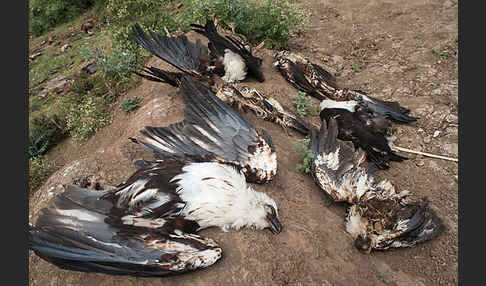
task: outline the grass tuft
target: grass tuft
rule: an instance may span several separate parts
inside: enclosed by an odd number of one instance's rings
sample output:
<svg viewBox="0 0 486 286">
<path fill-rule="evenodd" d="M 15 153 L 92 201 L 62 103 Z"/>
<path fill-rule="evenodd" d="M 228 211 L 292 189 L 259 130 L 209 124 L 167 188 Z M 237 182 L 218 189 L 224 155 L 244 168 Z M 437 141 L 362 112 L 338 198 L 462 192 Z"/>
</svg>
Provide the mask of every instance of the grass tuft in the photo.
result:
<svg viewBox="0 0 486 286">
<path fill-rule="evenodd" d="M 300 160 L 302 163 L 297 164 L 296 170 L 307 174 L 311 172 L 312 161 L 313 161 L 314 156 L 312 150 L 309 149 L 310 138 L 304 138 L 299 140 L 297 141 L 300 141 L 298 145 L 294 147 L 294 150 L 300 151 L 301 152 L 300 156 Z"/>
</svg>

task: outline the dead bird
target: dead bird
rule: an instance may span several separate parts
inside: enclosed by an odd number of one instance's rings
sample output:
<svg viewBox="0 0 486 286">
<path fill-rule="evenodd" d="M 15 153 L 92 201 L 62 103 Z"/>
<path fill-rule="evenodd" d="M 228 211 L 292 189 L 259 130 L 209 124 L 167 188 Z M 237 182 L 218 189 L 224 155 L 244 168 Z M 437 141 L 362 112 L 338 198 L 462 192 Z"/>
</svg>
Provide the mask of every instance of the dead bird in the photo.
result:
<svg viewBox="0 0 486 286">
<path fill-rule="evenodd" d="M 134 73 L 147 79 L 155 81 L 164 82 L 176 87 L 180 86 L 181 77 L 185 74 L 191 75 L 210 84 L 214 84 L 213 75 L 220 75 L 225 82 L 231 82 L 240 81 L 246 78 L 247 72 L 252 75 L 260 81 L 264 80 L 262 72 L 260 71 L 261 59 L 254 57 L 248 49 L 239 41 L 229 36 L 223 37 L 218 33 L 214 24 L 212 21 L 208 21 L 204 27 L 193 23 L 191 26 L 195 31 L 205 36 L 209 39 L 208 47 L 202 44 L 199 39 L 194 43 L 190 42 L 185 35 L 174 37 L 165 36 L 149 31 L 150 35 L 146 34 L 138 24 L 135 24 L 133 31 L 135 41 L 143 47 L 147 51 L 165 61 L 182 72 L 171 72 L 163 70 L 150 66 L 145 67 L 142 71 Z"/>
<path fill-rule="evenodd" d="M 264 130 L 256 130 L 250 122 L 241 116 L 231 107 L 218 98 L 209 87 L 193 77 L 187 76 L 182 78 L 182 82 L 179 92 L 185 105 L 183 121 L 161 127 L 147 126 L 139 132 L 143 135 L 142 139 L 129 138 L 133 141 L 153 152 L 156 157 L 179 156 L 189 156 L 210 158 L 209 160 L 233 164 L 241 169 L 249 182 L 263 183 L 272 180 L 277 171 L 277 161 L 275 149 L 270 135 Z"/>
<path fill-rule="evenodd" d="M 274 65 L 284 78 L 292 85 L 299 90 L 320 100 L 328 99 L 336 101 L 359 101 L 375 113 L 386 117 L 396 122 L 405 123 L 416 121 L 419 118 L 409 116 L 410 110 L 401 106 L 398 102 L 393 102 L 385 101 L 369 96 L 366 92 L 359 90 L 353 90 L 345 88 L 341 88 L 336 84 L 336 80 L 334 76 L 320 66 L 311 62 L 304 57 L 288 51 L 280 51 L 275 56 Z"/>
<path fill-rule="evenodd" d="M 319 133 L 313 130 L 310 142 L 310 147 L 313 153 L 312 172 L 314 180 L 319 187 L 336 202 L 344 202 L 350 204 L 344 226 L 346 230 L 355 240 L 355 245 L 361 252 L 368 253 L 374 250 L 384 250 L 392 248 L 409 247 L 436 238 L 445 228 L 442 221 L 428 206 L 427 198 L 419 199 L 406 190 L 398 192 L 389 180 L 375 181 L 373 165 L 368 165 L 365 160 L 365 152 L 359 149 L 355 150 L 352 146 L 338 139 L 338 123 L 333 117 L 327 122 L 323 120 Z"/>
<path fill-rule="evenodd" d="M 42 258 L 64 269 L 88 272 L 99 272 L 108 274 L 142 276 L 163 276 L 191 271 L 211 266 L 221 258 L 222 250 L 213 239 L 203 237 L 196 234 L 199 230 L 211 227 L 218 227 L 225 231 L 243 228 L 270 229 L 275 235 L 282 230 L 275 201 L 264 193 L 255 191 L 247 185 L 243 174 L 236 168 L 230 165 L 213 162 L 197 162 L 184 158 L 167 158 L 159 161 L 147 162 L 146 166 L 133 173 L 127 180 L 116 187 L 100 191 L 94 191 L 71 185 L 62 193 L 55 197 L 48 207 L 42 210 L 35 226 L 29 225 L 29 248 Z"/>
<path fill-rule="evenodd" d="M 209 40 L 208 47 L 215 62 L 223 63 L 225 74 L 222 79 L 227 82 L 231 82 L 243 80 L 246 76 L 247 73 L 260 82 L 264 82 L 264 77 L 261 68 L 262 61 L 260 58 L 253 56 L 251 51 L 246 48 L 243 43 L 230 36 L 223 36 L 219 34 L 213 21 L 211 20 L 207 20 L 204 26 L 197 24 L 190 24 L 191 28 L 196 32 L 205 36 Z"/>
<path fill-rule="evenodd" d="M 353 142 L 355 148 L 362 148 L 366 152 L 368 160 L 374 162 L 379 169 L 388 169 L 390 161 L 402 162 L 408 158 L 399 155 L 394 152 L 390 146 L 395 138 L 390 131 L 390 121 L 382 115 L 374 114 L 367 106 L 357 101 L 336 101 L 325 99 L 320 103 L 320 115 L 321 121 L 329 122 L 332 117 L 337 121 L 338 127 L 338 139 Z"/>
<path fill-rule="evenodd" d="M 185 35 L 174 37 L 165 36 L 149 31 L 150 36 L 143 31 L 139 24 L 135 24 L 133 28 L 133 35 L 136 42 L 146 50 L 181 71 L 182 72 L 171 72 L 162 70 L 155 67 L 146 67 L 140 72 L 134 72 L 138 75 L 153 81 L 165 82 L 176 87 L 180 85 L 181 78 L 186 74 L 207 82 L 213 85 L 212 74 L 208 69 L 209 59 L 209 52 L 206 46 L 202 44 L 199 39 L 194 43 L 190 42 Z"/>
<path fill-rule="evenodd" d="M 273 98 L 265 96 L 255 89 L 247 86 L 238 86 L 234 84 L 225 84 L 220 87 L 215 95 L 223 101 L 239 110 L 250 110 L 254 112 L 256 116 L 262 119 L 273 122 L 281 126 L 286 130 L 288 128 L 292 128 L 305 135 L 308 135 L 310 131 L 310 124 L 298 116 L 292 111 L 290 109 Z"/>
</svg>

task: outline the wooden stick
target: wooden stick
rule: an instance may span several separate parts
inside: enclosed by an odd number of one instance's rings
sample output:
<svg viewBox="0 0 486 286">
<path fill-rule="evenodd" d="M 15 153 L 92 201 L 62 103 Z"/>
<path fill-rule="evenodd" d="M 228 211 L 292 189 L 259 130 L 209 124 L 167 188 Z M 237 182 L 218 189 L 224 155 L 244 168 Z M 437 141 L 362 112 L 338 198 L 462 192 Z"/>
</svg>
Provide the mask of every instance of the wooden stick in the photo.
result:
<svg viewBox="0 0 486 286">
<path fill-rule="evenodd" d="M 442 159 L 452 161 L 458 162 L 458 159 L 444 156 L 436 155 L 428 153 L 417 151 L 401 147 L 395 146 L 393 146 L 392 149 L 399 151 L 411 153 L 418 154 L 430 157 Z"/>
</svg>

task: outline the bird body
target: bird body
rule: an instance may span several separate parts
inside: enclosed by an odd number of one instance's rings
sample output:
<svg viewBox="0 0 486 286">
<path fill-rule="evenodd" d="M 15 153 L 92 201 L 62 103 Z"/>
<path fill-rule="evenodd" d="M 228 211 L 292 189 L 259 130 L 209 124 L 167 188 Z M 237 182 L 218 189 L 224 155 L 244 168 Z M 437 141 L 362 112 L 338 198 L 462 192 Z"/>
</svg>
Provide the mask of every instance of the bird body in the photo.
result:
<svg viewBox="0 0 486 286">
<path fill-rule="evenodd" d="M 213 74 L 220 75 L 225 82 L 232 82 L 244 80 L 248 73 L 261 82 L 264 80 L 263 75 L 260 70 L 261 60 L 255 57 L 247 50 L 243 44 L 235 39 L 228 36 L 224 37 L 218 33 L 214 24 L 211 20 L 204 26 L 193 24 L 191 26 L 194 31 L 207 37 L 209 40 L 208 46 L 203 45 L 199 39 L 194 43 L 190 42 L 184 34 L 176 37 L 164 36 L 153 32 L 149 32 L 150 36 L 143 31 L 139 24 L 135 24 L 133 31 L 135 41 L 147 51 L 165 61 L 182 72 L 174 73 L 158 69 L 155 67 L 146 67 L 140 72 L 134 72 L 138 75 L 148 79 L 167 83 L 176 87 L 180 85 L 180 79 L 183 74 L 191 75 L 212 85 L 214 82 L 212 78 Z"/>
<path fill-rule="evenodd" d="M 379 169 L 389 169 L 389 161 L 395 161 L 400 162 L 408 159 L 397 154 L 392 150 L 390 145 L 394 138 L 389 132 L 390 122 L 383 116 L 373 114 L 367 107 L 360 102 L 356 101 L 343 101 L 323 100 L 320 105 L 321 110 L 320 115 L 320 119 L 328 123 L 332 117 L 337 121 L 339 131 L 337 136 L 341 140 L 354 142 L 355 147 L 359 147 L 366 151 L 367 157 L 370 161 L 374 162 Z"/>
<path fill-rule="evenodd" d="M 168 158 L 160 161 L 149 162 L 142 168 L 138 170 L 123 183 L 112 189 L 101 191 L 94 191 L 73 186 L 68 186 L 67 190 L 54 198 L 49 207 L 42 210 L 35 227 L 29 226 L 30 248 L 43 258 L 62 268 L 80 271 L 99 272 L 114 274 L 126 274 L 142 276 L 161 276 L 180 273 L 210 266 L 220 259 L 223 250 L 212 240 L 195 234 L 199 230 L 210 227 L 218 227 L 225 231 L 245 227 L 259 229 L 268 228 L 274 233 L 279 233 L 281 229 L 275 201 L 264 193 L 255 191 L 247 185 L 243 174 L 233 166 L 212 162 L 195 162 L 185 159 Z"/>
<path fill-rule="evenodd" d="M 245 79 L 247 73 L 246 69 L 246 65 L 242 57 L 238 54 L 233 52 L 229 49 L 225 49 L 224 57 L 223 60 L 223 64 L 225 72 L 224 76 L 221 78 L 226 82 L 231 82 L 240 81 Z"/>
<path fill-rule="evenodd" d="M 310 144 L 314 157 L 312 164 L 312 175 L 317 185 L 336 202 L 345 202 L 350 204 L 345 221 L 345 229 L 355 240 L 355 246 L 362 252 L 369 253 L 372 249 L 381 250 L 400 247 L 407 247 L 436 238 L 444 229 L 443 223 L 428 206 L 428 199 L 418 199 L 409 192 L 405 190 L 398 192 L 389 180 L 376 181 L 373 172 L 373 167 L 365 163 L 365 153 L 360 150 L 356 150 L 351 146 L 338 139 L 338 123 L 334 118 L 330 118 L 327 124 L 324 119 L 319 133 L 312 132 Z"/>
<path fill-rule="evenodd" d="M 157 127 L 147 126 L 139 132 L 143 135 L 143 139 L 130 138 L 133 142 L 137 143 L 153 152 L 156 157 L 179 156 L 185 157 L 190 156 L 204 158 L 208 160 L 232 164 L 239 167 L 247 177 L 247 181 L 261 183 L 271 181 L 277 172 L 277 160 L 274 146 L 271 137 L 263 130 L 256 130 L 251 123 L 242 117 L 232 108 L 217 97 L 210 88 L 192 77 L 186 75 L 181 82 L 180 93 L 185 105 L 184 120 L 164 127 Z"/>
<path fill-rule="evenodd" d="M 401 106 L 396 102 L 384 101 L 371 96 L 360 90 L 354 90 L 346 88 L 340 88 L 336 83 L 336 79 L 330 73 L 320 66 L 311 62 L 305 58 L 297 54 L 286 51 L 280 51 L 275 56 L 274 65 L 284 78 L 292 85 L 299 90 L 308 94 L 320 100 L 328 99 L 336 101 L 360 101 L 376 114 L 387 117 L 394 121 L 402 123 L 409 123 L 417 120 L 417 118 L 408 115 L 410 110 Z"/>
<path fill-rule="evenodd" d="M 254 56 L 252 54 L 241 42 L 232 37 L 228 36 L 223 37 L 218 33 L 215 25 L 212 20 L 208 20 L 204 26 L 197 24 L 192 24 L 190 25 L 193 31 L 203 35 L 209 40 L 208 47 L 212 54 L 212 57 L 217 59 L 223 54 L 226 60 L 228 51 L 229 51 L 240 56 L 244 60 L 245 68 L 250 76 L 252 76 L 260 82 L 265 80 L 260 68 L 262 63 L 261 59 Z M 230 79 L 229 73 L 225 72 L 225 78 Z M 224 70 L 226 71 L 226 65 Z"/>
<path fill-rule="evenodd" d="M 240 110 L 252 110 L 259 118 L 276 123 L 283 127 L 284 129 L 291 128 L 305 135 L 308 135 L 310 131 L 310 124 L 295 114 L 295 113 L 275 99 L 262 94 L 256 89 L 250 88 L 246 86 L 237 86 L 233 84 L 225 84 L 220 87 L 216 93 L 216 96 L 226 103 Z"/>
</svg>

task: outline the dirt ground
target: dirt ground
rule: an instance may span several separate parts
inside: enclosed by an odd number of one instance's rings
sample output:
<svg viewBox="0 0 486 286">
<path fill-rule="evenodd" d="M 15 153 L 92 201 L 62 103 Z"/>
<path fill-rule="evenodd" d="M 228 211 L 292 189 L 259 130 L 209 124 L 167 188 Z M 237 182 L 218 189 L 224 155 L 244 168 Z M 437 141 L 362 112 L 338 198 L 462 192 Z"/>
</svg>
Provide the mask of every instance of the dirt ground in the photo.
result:
<svg viewBox="0 0 486 286">
<path fill-rule="evenodd" d="M 31 285 L 120 285 L 413 285 L 458 285 L 458 163 L 450 161 L 402 153 L 410 159 L 402 163 L 392 163 L 390 170 L 383 172 L 379 176 L 390 178 L 398 189 L 407 189 L 421 196 L 429 196 L 431 206 L 444 221 L 448 230 L 435 240 L 407 249 L 361 254 L 353 246 L 351 237 L 344 231 L 343 224 L 345 209 L 343 205 L 331 203 L 309 176 L 295 171 L 300 154 L 293 148 L 303 136 L 293 131 L 286 132 L 275 124 L 260 120 L 250 113 L 242 113 L 256 126 L 265 129 L 273 138 L 278 158 L 278 175 L 274 181 L 265 185 L 254 185 L 255 189 L 267 192 L 277 203 L 283 230 L 278 236 L 266 231 L 243 230 L 224 233 L 217 229 L 204 230 L 201 234 L 215 239 L 223 248 L 224 256 L 218 263 L 204 270 L 173 277 L 145 278 L 91 274 L 61 270 L 29 253 L 29 277 Z M 311 57 L 312 61 L 327 67 L 333 73 L 340 73 L 337 84 L 366 91 L 381 99 L 396 100 L 412 110 L 411 115 L 421 119 L 409 125 L 395 125 L 399 131 L 395 145 L 414 150 L 458 158 L 458 67 L 457 62 L 458 10 L 456 1 L 394 1 L 372 0 L 325 1 L 303 0 L 302 4 L 310 14 L 310 22 L 301 35 L 292 40 L 291 50 Z M 143 80 L 140 85 L 123 96 L 120 101 L 138 96 L 143 98 L 141 107 L 127 115 L 117 108 L 112 124 L 104 128 L 83 145 L 74 145 L 70 139 L 63 142 L 47 155 L 61 167 L 30 199 L 30 221 L 35 222 L 37 213 L 56 194 L 61 191 L 60 184 L 70 183 L 76 178 L 90 174 L 98 174 L 106 184 L 118 184 L 135 170 L 132 163 L 138 159 L 153 159 L 152 155 L 127 139 L 138 135 L 138 131 L 145 125 L 161 126 L 181 120 L 183 106 L 176 89 L 166 85 Z M 262 49 L 256 54 L 263 58 L 264 83 L 243 82 L 293 108 L 292 99 L 297 93 L 272 66 L 274 51 Z M 167 66 L 154 57 L 149 64 L 161 67 Z M 360 72 L 352 72 L 352 66 L 360 66 Z"/>
</svg>

